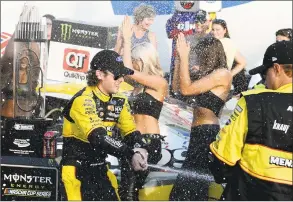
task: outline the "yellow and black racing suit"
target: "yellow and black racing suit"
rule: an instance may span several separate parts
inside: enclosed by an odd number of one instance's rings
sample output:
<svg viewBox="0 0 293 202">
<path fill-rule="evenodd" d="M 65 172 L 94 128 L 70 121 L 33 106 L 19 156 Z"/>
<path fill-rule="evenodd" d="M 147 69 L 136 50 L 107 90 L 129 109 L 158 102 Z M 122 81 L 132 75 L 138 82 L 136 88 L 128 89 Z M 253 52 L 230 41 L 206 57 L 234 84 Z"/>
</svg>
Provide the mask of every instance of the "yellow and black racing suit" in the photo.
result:
<svg viewBox="0 0 293 202">
<path fill-rule="evenodd" d="M 216 140 L 210 146 L 210 168 L 215 178 L 217 183 L 227 182 L 222 198 L 224 200 L 243 200 L 250 201 L 261 200 L 265 201 L 270 200 L 293 200 L 292 183 L 292 142 L 293 138 L 292 127 L 292 83 L 283 86 L 276 90 L 262 89 L 257 89 L 243 92 L 241 97 L 234 111 L 226 125 L 221 130 L 217 136 Z"/>
<path fill-rule="evenodd" d="M 115 176 L 109 171 L 105 161 L 107 154 L 130 160 L 134 154 L 133 149 L 134 145 L 137 147 L 145 145 L 143 144 L 140 133 L 136 130 L 136 126 L 130 110 L 127 98 L 119 94 L 114 94 L 111 96 L 104 95 L 97 87 L 88 86 L 83 89 L 73 96 L 66 106 L 63 111 L 64 116 L 63 133 L 63 152 L 61 166 L 62 180 L 65 188 L 66 194 L 68 200 L 84 200 L 88 201 L 97 200 L 119 200 L 119 197 L 113 188 L 117 188 L 117 182 Z M 112 138 L 112 130 L 114 126 L 119 128 L 124 138 L 122 142 Z"/>
</svg>

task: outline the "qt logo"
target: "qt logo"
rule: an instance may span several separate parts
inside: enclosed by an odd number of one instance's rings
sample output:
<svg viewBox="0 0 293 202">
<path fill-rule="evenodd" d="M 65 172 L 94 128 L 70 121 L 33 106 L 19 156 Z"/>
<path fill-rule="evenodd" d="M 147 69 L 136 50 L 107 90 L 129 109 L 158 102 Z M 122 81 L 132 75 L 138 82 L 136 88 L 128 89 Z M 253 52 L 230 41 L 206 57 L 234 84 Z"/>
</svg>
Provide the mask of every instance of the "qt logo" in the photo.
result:
<svg viewBox="0 0 293 202">
<path fill-rule="evenodd" d="M 75 49 L 68 49 L 68 48 L 64 50 L 64 53 L 63 68 L 66 70 L 78 72 L 83 72 L 83 73 L 88 71 L 89 59 L 90 54 L 89 53 L 88 51 L 79 50 Z"/>
</svg>

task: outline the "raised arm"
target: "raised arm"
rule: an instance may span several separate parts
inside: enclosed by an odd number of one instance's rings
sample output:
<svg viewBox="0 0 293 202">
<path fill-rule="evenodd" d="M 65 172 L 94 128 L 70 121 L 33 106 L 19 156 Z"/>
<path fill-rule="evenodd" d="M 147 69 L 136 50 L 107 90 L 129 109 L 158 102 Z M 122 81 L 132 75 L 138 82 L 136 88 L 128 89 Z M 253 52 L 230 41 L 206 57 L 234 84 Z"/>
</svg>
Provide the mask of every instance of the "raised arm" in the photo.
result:
<svg viewBox="0 0 293 202">
<path fill-rule="evenodd" d="M 193 82 L 191 82 L 189 71 L 189 62 L 188 57 L 189 59 L 190 46 L 186 41 L 184 35 L 180 33 L 177 40 L 177 49 L 180 59 L 180 68 L 179 72 L 180 80 L 180 89 L 182 94 L 185 95 L 197 95 L 208 91 L 218 86 L 223 86 L 227 83 L 228 84 L 230 83 L 226 80 L 231 81 L 232 77 L 230 72 L 229 71 L 225 69 L 221 69 L 217 70 L 210 74 L 200 79 Z"/>
<path fill-rule="evenodd" d="M 180 90 L 180 85 L 179 81 L 180 83 L 179 71 L 180 61 L 178 55 L 175 56 L 175 60 L 174 64 L 175 62 L 173 73 L 172 86 L 172 90 L 175 92 L 179 92 Z"/>
<path fill-rule="evenodd" d="M 135 70 L 133 68 L 131 54 L 131 38 L 132 32 L 131 27 L 130 20 L 128 16 L 127 15 L 124 19 L 122 27 L 123 36 L 124 44 L 124 51 L 123 58 L 124 64 L 125 66 L 134 70 L 134 75 L 128 76 L 132 79 L 143 85 L 148 87 L 157 91 L 162 91 L 163 88 L 165 92 L 168 88 L 168 84 L 166 80 L 162 77 L 155 75 L 149 75 L 149 74 L 138 71 Z"/>
<path fill-rule="evenodd" d="M 116 44 L 114 48 L 114 51 L 118 53 L 120 55 L 121 55 L 121 51 L 123 44 L 123 40 L 122 35 L 120 29 L 118 29 L 118 32 Z"/>
</svg>

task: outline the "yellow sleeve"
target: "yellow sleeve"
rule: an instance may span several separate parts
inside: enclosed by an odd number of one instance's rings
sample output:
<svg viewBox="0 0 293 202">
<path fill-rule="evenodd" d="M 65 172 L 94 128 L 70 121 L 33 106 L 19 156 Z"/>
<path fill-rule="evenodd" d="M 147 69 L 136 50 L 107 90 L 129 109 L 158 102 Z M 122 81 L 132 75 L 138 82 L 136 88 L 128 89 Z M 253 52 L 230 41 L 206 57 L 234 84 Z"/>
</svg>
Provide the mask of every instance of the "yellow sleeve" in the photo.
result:
<svg viewBox="0 0 293 202">
<path fill-rule="evenodd" d="M 247 111 L 246 102 L 243 96 L 238 102 L 234 110 L 225 126 L 221 129 L 216 138 L 216 141 L 210 144 L 210 148 L 212 152 L 218 159 L 227 164 L 233 167 L 239 159 L 240 161 L 242 149 L 245 141 L 248 129 Z"/>
<path fill-rule="evenodd" d="M 118 127 L 121 131 L 122 135 L 125 136 L 135 131 L 136 131 L 136 126 L 134 118 L 131 113 L 130 104 L 129 106 L 128 100 L 129 99 L 125 98 L 125 103 L 124 101 L 122 112 L 121 110 L 120 116 L 118 122 Z"/>
<path fill-rule="evenodd" d="M 78 96 L 74 101 L 70 110 L 70 116 L 74 121 L 77 126 L 87 140 L 87 136 L 91 133 L 92 130 L 97 128 L 102 127 L 104 128 L 102 120 L 98 117 L 96 110 L 96 105 L 94 101 L 91 97 L 87 96 Z"/>
</svg>

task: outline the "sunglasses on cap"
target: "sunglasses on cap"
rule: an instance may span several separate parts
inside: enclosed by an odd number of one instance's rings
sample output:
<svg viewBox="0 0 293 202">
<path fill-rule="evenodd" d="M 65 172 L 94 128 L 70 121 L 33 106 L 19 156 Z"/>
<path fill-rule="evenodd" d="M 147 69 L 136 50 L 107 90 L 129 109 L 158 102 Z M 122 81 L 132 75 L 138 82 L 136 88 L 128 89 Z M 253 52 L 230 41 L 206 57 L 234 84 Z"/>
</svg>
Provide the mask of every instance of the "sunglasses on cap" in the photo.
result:
<svg viewBox="0 0 293 202">
<path fill-rule="evenodd" d="M 214 24 L 218 24 L 222 25 L 226 27 L 227 25 L 225 20 L 220 19 L 216 19 L 211 22 Z"/>
<path fill-rule="evenodd" d="M 261 78 L 264 80 L 266 80 L 266 76 L 268 72 L 269 68 L 270 69 L 274 67 L 272 66 L 268 68 L 267 68 L 261 73 L 260 74 Z"/>
<path fill-rule="evenodd" d="M 111 74 L 113 77 L 115 81 L 119 80 L 119 79 L 124 77 L 124 75 L 116 75 L 116 76 L 112 73 L 109 71 L 107 71 L 107 74 Z"/>
</svg>

